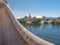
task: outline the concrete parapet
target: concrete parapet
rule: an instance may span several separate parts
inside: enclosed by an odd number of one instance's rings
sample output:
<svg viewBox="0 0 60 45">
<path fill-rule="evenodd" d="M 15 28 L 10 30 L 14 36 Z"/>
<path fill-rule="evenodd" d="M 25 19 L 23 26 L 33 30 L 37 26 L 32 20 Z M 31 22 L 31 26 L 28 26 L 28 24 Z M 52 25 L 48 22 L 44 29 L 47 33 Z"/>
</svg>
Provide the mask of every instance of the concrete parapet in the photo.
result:
<svg viewBox="0 0 60 45">
<path fill-rule="evenodd" d="M 37 37 L 37 36 L 30 32 L 21 25 L 15 18 L 8 7 L 7 6 L 6 4 L 5 8 L 7 12 L 9 17 L 10 17 L 11 21 L 13 24 L 13 25 L 16 29 L 16 30 L 21 36 L 26 43 L 28 45 L 56 45 L 52 43 L 42 39 L 42 38 Z"/>
</svg>

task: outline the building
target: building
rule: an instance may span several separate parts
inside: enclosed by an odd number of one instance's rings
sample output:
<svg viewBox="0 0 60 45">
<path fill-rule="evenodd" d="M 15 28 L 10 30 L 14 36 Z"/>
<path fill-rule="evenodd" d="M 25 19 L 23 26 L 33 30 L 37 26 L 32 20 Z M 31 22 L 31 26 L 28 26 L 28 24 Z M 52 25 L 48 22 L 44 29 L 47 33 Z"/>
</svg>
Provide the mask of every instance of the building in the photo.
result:
<svg viewBox="0 0 60 45">
<path fill-rule="evenodd" d="M 30 12 L 28 17 L 26 16 L 25 15 L 24 20 L 27 21 L 25 22 L 29 24 L 32 23 L 32 18 Z"/>
</svg>

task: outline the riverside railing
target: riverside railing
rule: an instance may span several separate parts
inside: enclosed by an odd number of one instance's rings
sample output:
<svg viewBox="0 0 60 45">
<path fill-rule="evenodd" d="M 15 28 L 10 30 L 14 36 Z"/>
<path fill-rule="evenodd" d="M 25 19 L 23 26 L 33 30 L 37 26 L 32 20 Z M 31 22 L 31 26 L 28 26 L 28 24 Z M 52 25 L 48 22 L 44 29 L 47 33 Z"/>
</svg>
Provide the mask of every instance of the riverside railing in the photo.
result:
<svg viewBox="0 0 60 45">
<path fill-rule="evenodd" d="M 11 21 L 13 24 L 13 25 L 18 33 L 19 33 L 26 43 L 28 45 L 56 45 L 43 39 L 38 37 L 29 31 L 25 28 L 17 21 L 13 15 L 10 10 L 10 8 L 8 8 L 7 4 L 3 4 L 5 5 L 5 8 Z"/>
</svg>

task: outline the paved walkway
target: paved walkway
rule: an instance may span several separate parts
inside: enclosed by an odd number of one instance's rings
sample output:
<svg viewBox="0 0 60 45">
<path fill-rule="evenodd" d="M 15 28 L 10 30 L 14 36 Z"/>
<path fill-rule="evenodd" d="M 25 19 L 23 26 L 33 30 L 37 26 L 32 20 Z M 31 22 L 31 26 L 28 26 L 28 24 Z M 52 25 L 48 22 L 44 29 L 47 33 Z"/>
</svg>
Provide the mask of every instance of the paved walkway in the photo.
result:
<svg viewBox="0 0 60 45">
<path fill-rule="evenodd" d="M 12 23 L 11 19 L 10 19 L 9 15 L 4 7 L 3 7 L 1 8 L 0 9 L 0 45 L 25 45 L 25 43 L 21 36 L 19 35 L 14 26 Z"/>
</svg>

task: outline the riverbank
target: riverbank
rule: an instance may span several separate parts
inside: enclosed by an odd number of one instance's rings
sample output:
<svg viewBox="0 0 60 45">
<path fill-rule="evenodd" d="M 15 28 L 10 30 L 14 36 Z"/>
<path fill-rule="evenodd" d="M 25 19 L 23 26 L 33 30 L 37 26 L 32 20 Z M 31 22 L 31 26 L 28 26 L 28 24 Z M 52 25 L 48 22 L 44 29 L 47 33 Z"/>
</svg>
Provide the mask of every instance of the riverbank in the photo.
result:
<svg viewBox="0 0 60 45">
<path fill-rule="evenodd" d="M 57 45 L 60 45 L 60 25 L 58 24 L 44 24 L 46 25 L 42 25 L 38 26 L 40 25 L 35 26 L 29 25 L 24 25 L 24 27 L 34 34 L 43 39 L 53 43 Z"/>
</svg>

